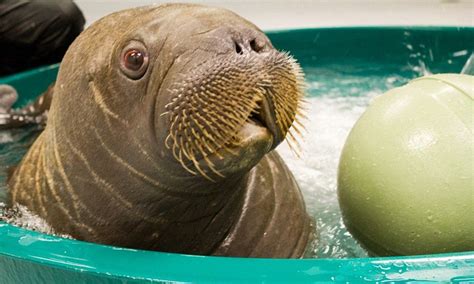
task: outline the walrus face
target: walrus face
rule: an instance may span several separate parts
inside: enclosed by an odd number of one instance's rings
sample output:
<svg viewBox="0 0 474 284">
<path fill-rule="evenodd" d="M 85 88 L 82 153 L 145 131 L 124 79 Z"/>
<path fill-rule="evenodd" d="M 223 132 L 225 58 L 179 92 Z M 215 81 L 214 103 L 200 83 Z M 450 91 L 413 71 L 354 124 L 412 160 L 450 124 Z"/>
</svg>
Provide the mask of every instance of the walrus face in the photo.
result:
<svg viewBox="0 0 474 284">
<path fill-rule="evenodd" d="M 161 174 L 178 179 L 185 178 L 191 183 L 193 179 L 216 181 L 246 173 L 267 153 L 272 150 L 289 135 L 292 139 L 290 128 L 298 133 L 297 125 L 303 96 L 303 75 L 299 66 L 288 54 L 277 51 L 263 32 L 254 25 L 228 10 L 188 4 L 171 4 L 152 7 L 139 8 L 117 13 L 98 21 L 82 34 L 69 50 L 63 61 L 59 78 L 59 88 L 65 87 L 64 93 L 74 92 L 74 83 L 79 77 L 78 88 L 88 89 L 86 93 L 92 95 L 74 99 L 94 109 L 94 113 L 87 117 L 76 115 L 74 109 L 56 114 L 62 116 L 61 121 L 78 121 L 90 120 L 90 124 L 95 124 L 94 120 L 105 115 L 104 135 L 99 128 L 92 133 L 101 144 L 114 145 L 116 137 L 133 137 L 130 143 L 124 143 L 122 153 L 127 160 L 136 160 L 139 164 L 147 163 L 158 164 Z M 74 97 L 65 95 L 56 101 L 57 108 L 69 108 Z M 78 62 L 87 62 L 79 69 L 72 69 Z M 142 154 L 147 157 L 146 161 L 138 160 Z M 135 145 L 139 145 L 141 149 L 132 149 Z M 114 127 L 115 122 L 122 126 Z"/>
<path fill-rule="evenodd" d="M 175 15 L 173 24 L 180 29 L 171 29 L 180 40 L 167 39 L 174 44 L 169 46 L 165 44 L 159 52 L 167 54 L 170 64 L 164 77 L 153 83 L 161 85 L 156 93 L 155 118 L 156 133 L 162 155 L 165 160 L 174 162 L 191 174 L 215 180 L 248 170 L 257 164 L 260 159 L 284 140 L 300 109 L 303 95 L 302 85 L 303 77 L 300 67 L 288 54 L 279 52 L 273 48 L 269 40 L 258 28 L 236 15 L 226 10 L 203 7 L 201 10 L 194 10 L 190 21 L 189 16 Z M 147 65 L 147 52 L 144 47 L 136 47 L 138 43 L 132 43 L 132 47 L 125 48 L 121 53 L 123 70 L 132 80 L 144 75 L 143 66 Z M 154 63 L 154 69 L 163 69 L 163 61 L 158 57 Z"/>
</svg>

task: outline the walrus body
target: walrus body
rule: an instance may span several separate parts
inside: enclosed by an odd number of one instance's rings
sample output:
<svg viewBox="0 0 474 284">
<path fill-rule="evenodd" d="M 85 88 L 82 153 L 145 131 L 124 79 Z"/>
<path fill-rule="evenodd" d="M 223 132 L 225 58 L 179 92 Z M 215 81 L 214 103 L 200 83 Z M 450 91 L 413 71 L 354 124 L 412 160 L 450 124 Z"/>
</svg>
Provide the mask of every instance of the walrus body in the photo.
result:
<svg viewBox="0 0 474 284">
<path fill-rule="evenodd" d="M 61 65 L 45 130 L 40 135 L 15 171 L 9 182 L 12 202 L 24 205 L 45 219 L 59 233 L 65 233 L 81 240 L 133 248 L 208 255 L 267 257 L 302 257 L 310 236 L 310 223 L 300 191 L 291 173 L 274 149 L 284 139 L 298 112 L 302 96 L 300 68 L 287 55 L 275 51 L 266 36 L 252 24 L 229 11 L 195 5 L 174 4 L 133 9 L 113 14 L 98 21 L 80 35 L 67 52 Z"/>
</svg>

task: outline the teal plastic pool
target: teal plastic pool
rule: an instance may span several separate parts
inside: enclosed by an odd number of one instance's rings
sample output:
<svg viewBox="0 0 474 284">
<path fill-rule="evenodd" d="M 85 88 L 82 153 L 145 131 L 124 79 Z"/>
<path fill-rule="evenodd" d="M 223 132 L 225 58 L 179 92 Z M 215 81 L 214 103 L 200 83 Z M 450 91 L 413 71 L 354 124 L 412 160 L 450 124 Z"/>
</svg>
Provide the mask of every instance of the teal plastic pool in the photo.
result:
<svg viewBox="0 0 474 284">
<path fill-rule="evenodd" d="M 125 249 L 59 238 L 27 230 L 0 222 L 0 283 L 133 283 L 156 282 L 217 282 L 221 283 L 244 282 L 281 282 L 286 283 L 328 281 L 348 281 L 352 282 L 375 281 L 397 282 L 414 280 L 427 281 L 474 282 L 474 252 L 401 257 L 335 259 L 302 259 L 296 260 L 274 259 L 253 259 L 195 256 Z M 278 49 L 289 50 L 299 61 L 304 69 L 321 68 L 328 70 L 339 68 L 338 72 L 352 73 L 354 67 L 363 68 L 367 75 L 376 72 L 399 74 L 403 72 L 405 77 L 416 77 L 428 70 L 434 73 L 458 73 L 467 59 L 474 50 L 474 28 L 400 27 L 379 27 L 375 28 L 336 28 L 293 30 L 267 33 Z M 57 73 L 57 65 L 55 65 L 0 79 L 0 83 L 7 83 L 16 87 L 21 96 L 18 105 L 23 105 L 34 98 L 54 80 Z M 383 69 L 370 67 L 384 65 Z"/>
</svg>

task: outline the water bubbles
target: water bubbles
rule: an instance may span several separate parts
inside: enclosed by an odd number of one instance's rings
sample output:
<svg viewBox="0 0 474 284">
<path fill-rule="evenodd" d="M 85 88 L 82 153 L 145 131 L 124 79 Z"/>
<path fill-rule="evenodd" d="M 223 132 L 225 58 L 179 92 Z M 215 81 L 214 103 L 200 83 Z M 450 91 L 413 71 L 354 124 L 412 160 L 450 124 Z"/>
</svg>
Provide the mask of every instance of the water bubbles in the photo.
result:
<svg viewBox="0 0 474 284">
<path fill-rule="evenodd" d="M 386 271 L 391 269 L 391 267 L 388 263 L 386 267 L 385 265 L 386 264 L 380 263 L 382 264 L 374 265 L 374 267 L 381 270 Z"/>
<path fill-rule="evenodd" d="M 469 53 L 468 50 L 461 50 L 454 52 L 452 55 L 452 57 L 457 57 L 469 55 L 467 54 Z"/>
<path fill-rule="evenodd" d="M 12 208 L 8 208 L 8 209 L 4 207 L 0 216 L 0 220 L 4 221 L 11 224 L 22 227 L 26 229 L 40 232 L 48 234 L 56 235 L 54 231 L 48 223 L 44 220 L 30 211 L 24 206 L 20 205 L 17 205 Z M 67 237 L 66 235 L 61 237 Z"/>
<path fill-rule="evenodd" d="M 401 261 L 395 261 L 395 263 L 394 261 L 392 265 L 395 267 L 400 268 L 401 268 L 405 267 L 404 263 Z"/>
</svg>

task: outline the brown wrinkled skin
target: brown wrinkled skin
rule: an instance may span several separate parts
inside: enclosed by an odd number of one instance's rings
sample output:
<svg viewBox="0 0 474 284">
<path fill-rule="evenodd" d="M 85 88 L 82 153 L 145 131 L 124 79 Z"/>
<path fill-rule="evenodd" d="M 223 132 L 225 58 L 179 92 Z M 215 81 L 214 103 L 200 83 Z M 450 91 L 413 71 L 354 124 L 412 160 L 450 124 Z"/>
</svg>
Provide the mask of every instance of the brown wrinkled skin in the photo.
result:
<svg viewBox="0 0 474 284">
<path fill-rule="evenodd" d="M 224 109 L 218 101 L 229 103 L 230 93 L 218 89 L 234 90 L 248 96 L 258 88 L 268 97 L 271 105 L 277 102 L 276 96 L 289 96 L 297 90 L 295 75 L 290 73 L 291 65 L 272 46 L 268 39 L 258 28 L 230 11 L 196 5 L 173 4 L 138 8 L 115 13 L 96 22 L 79 36 L 69 49 L 60 67 L 46 127 L 17 168 L 9 182 L 12 202 L 24 205 L 45 219 L 59 233 L 64 233 L 80 240 L 133 248 L 194 254 L 257 257 L 302 257 L 309 240 L 310 223 L 301 194 L 293 176 L 274 149 L 288 131 L 281 125 L 281 132 L 267 119 L 268 129 L 251 124 L 234 124 L 233 133 L 218 133 L 210 123 L 206 127 L 211 142 L 219 137 L 238 136 L 238 142 L 224 138 L 213 149 L 200 152 L 189 158 L 179 160 L 165 141 L 171 132 L 176 142 L 175 153 L 195 153 L 199 147 L 189 128 L 198 126 L 183 120 L 185 130 L 171 125 L 173 117 L 180 116 L 168 107 L 178 95 L 178 83 L 197 76 L 190 89 L 200 86 L 219 62 L 230 62 L 232 58 L 240 62 L 239 69 L 228 73 L 224 67 L 213 79 L 221 87 L 205 86 L 220 98 L 212 103 L 218 107 L 201 107 L 193 110 L 203 117 L 212 109 Z M 141 42 L 147 49 L 149 64 L 145 74 L 140 79 L 130 79 L 119 68 L 121 50 L 133 40 Z M 251 72 L 268 77 L 243 83 Z M 296 104 L 288 109 L 290 119 L 295 119 Z M 270 108 L 268 116 L 275 120 L 276 109 Z M 186 102 L 179 105 L 185 112 L 189 110 Z M 261 87 L 261 80 L 266 80 L 266 87 Z M 219 175 L 210 169 L 211 162 Z M 207 98 L 204 90 L 200 98 Z M 181 147 L 179 143 L 192 143 Z M 206 176 L 197 171 L 197 166 Z M 240 106 L 232 101 L 235 108 Z"/>
</svg>

